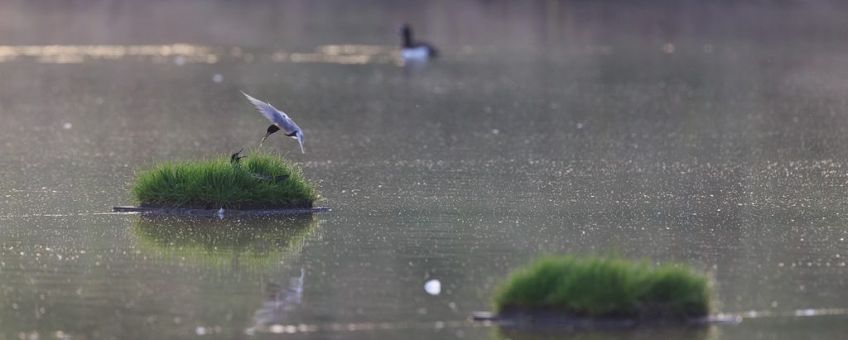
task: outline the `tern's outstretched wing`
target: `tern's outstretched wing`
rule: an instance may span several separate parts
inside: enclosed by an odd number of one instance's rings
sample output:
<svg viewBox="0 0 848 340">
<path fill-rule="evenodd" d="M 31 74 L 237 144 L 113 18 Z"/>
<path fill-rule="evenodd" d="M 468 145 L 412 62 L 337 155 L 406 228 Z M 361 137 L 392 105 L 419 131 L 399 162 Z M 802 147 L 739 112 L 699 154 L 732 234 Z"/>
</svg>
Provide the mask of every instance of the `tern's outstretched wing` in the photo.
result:
<svg viewBox="0 0 848 340">
<path fill-rule="evenodd" d="M 276 124 L 287 133 L 291 133 L 299 129 L 285 113 L 277 109 L 270 104 L 259 100 L 247 94 L 242 91 L 242 93 L 256 108 L 264 116 L 273 123 Z"/>
</svg>

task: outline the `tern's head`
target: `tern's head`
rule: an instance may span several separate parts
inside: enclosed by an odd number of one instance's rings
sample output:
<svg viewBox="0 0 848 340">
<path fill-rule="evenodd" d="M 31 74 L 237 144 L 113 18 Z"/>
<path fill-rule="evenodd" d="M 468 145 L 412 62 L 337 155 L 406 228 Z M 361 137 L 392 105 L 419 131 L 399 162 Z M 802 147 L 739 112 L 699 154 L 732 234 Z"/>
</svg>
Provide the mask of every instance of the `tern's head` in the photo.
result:
<svg viewBox="0 0 848 340">
<path fill-rule="evenodd" d="M 265 137 L 266 137 L 280 130 L 280 128 L 275 124 L 271 124 L 267 129 Z"/>
<path fill-rule="evenodd" d="M 413 43 L 412 40 L 412 31 L 411 27 L 407 24 L 403 24 L 400 29 L 400 33 L 402 38 L 402 47 L 411 47 Z"/>
</svg>

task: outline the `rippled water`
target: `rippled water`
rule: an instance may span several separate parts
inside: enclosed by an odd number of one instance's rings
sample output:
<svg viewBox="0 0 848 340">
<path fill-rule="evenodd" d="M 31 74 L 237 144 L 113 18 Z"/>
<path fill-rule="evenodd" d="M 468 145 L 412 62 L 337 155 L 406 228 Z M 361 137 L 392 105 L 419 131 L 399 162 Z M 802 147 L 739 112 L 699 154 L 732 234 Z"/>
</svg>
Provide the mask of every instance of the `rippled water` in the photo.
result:
<svg viewBox="0 0 848 340">
<path fill-rule="evenodd" d="M 845 314 L 831 311 L 848 308 L 848 199 L 848 120 L 844 81 L 848 68 L 839 6 L 820 1 L 781 6 L 684 4 L 645 10 L 635 5 L 544 2 L 517 4 L 494 2 L 385 4 L 383 8 L 335 2 L 168 4 L 0 4 L 0 76 L 0 203 L 0 337 L 80 338 L 273 337 L 280 333 L 303 338 L 528 338 L 550 336 L 584 338 L 838 338 L 848 332 Z M 491 290 L 511 270 L 543 253 L 604 254 L 685 263 L 711 275 L 717 312 L 746 313 L 743 323 L 695 329 L 514 335 L 468 321 L 471 312 L 490 309 Z M 286 110 L 306 132 L 304 155 L 290 139 L 274 138 L 265 146 L 300 164 L 334 211 L 309 218 L 222 219 L 150 218 L 110 212 L 112 206 L 131 203 L 127 190 L 134 171 L 160 161 L 226 154 L 257 144 L 267 124 L 240 95 L 241 89 Z M 442 49 L 443 58 L 427 65 L 402 65 L 395 48 L 397 26 L 407 21 Z M 424 290 L 433 279 L 441 284 L 437 296 Z"/>
</svg>

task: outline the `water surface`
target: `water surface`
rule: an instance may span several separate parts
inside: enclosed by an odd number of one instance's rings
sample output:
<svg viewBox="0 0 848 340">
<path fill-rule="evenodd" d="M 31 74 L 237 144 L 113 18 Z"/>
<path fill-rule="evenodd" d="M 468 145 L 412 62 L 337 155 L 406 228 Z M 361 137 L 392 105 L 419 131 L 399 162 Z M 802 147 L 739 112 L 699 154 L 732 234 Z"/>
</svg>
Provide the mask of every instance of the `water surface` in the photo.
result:
<svg viewBox="0 0 848 340">
<path fill-rule="evenodd" d="M 372 7 L 331 1 L 277 4 L 216 2 L 203 6 L 184 4 L 0 4 L 0 33 L 7 38 L 0 47 L 0 151 L 0 338 L 39 337 L 105 338 L 274 337 L 281 333 L 304 338 L 526 338 L 467 321 L 470 312 L 489 309 L 492 290 L 508 272 L 543 253 L 612 254 L 658 262 L 680 261 L 708 274 L 714 282 L 716 311 L 775 315 L 747 319 L 739 325 L 689 329 L 554 334 L 579 338 L 835 338 L 848 331 L 845 314 L 802 318 L 796 310 L 848 307 L 847 151 L 845 28 L 836 5 L 821 2 L 774 6 L 685 4 L 644 9 L 638 5 L 558 2 L 371 3 Z M 240 89 L 288 111 L 304 130 L 306 155 L 289 139 L 273 138 L 264 146 L 298 163 L 318 186 L 332 212 L 305 219 L 280 218 L 201 220 L 111 214 L 111 206 L 132 203 L 127 190 L 135 171 L 160 161 L 228 154 L 257 144 L 267 124 L 238 93 Z M 440 45 L 444 57 L 427 65 L 402 65 L 396 56 L 396 27 L 410 21 L 422 36 Z M 426 293 L 423 284 L 432 279 L 442 283 L 439 296 Z"/>
</svg>

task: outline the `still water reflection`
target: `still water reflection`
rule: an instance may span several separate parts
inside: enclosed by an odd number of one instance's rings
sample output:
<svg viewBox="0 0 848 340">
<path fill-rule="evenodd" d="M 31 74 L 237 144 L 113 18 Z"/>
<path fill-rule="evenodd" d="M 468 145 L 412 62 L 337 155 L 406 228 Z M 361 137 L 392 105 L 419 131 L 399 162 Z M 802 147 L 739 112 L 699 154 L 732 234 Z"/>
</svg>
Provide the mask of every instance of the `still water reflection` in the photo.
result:
<svg viewBox="0 0 848 340">
<path fill-rule="evenodd" d="M 140 216 L 133 230 L 137 238 L 138 248 L 147 254 L 173 261 L 237 268 L 245 267 L 260 270 L 284 263 L 286 258 L 300 253 L 306 240 L 317 236 L 318 222 L 311 217 L 284 218 L 253 218 L 223 221 L 210 218 L 193 218 Z"/>
<path fill-rule="evenodd" d="M 496 329 L 467 321 L 470 312 L 489 309 L 491 291 L 509 271 L 544 253 L 616 253 L 627 257 L 687 263 L 713 277 L 719 312 L 767 311 L 779 316 L 749 319 L 736 326 L 554 335 L 581 338 L 826 338 L 848 333 L 846 315 L 792 316 L 794 310 L 848 307 L 848 198 L 848 120 L 844 81 L 848 71 L 840 3 L 820 2 L 790 5 L 686 3 L 643 10 L 637 5 L 555 1 L 521 2 L 410 3 L 369 8 L 337 2 L 234 3 L 214 0 L 201 8 L 183 4 L 135 2 L 122 6 L 1 2 L 0 35 L 8 38 L 0 49 L 0 151 L 0 338 L 71 336 L 77 338 L 275 337 L 281 333 L 303 338 L 501 338 Z M 109 213 L 111 206 L 130 203 L 127 188 L 135 170 L 159 161 L 227 154 L 256 143 L 266 125 L 240 97 L 239 89 L 280 104 L 309 135 L 310 151 L 303 155 L 279 138 L 265 146 L 301 165 L 307 177 L 315 180 L 332 211 L 312 219 L 202 220 L 160 219 Z M 440 46 L 443 58 L 415 70 L 397 65 L 396 28 L 405 21 L 419 28 L 415 34 Z M 437 296 L 423 290 L 433 279 L 440 283 Z"/>
</svg>

